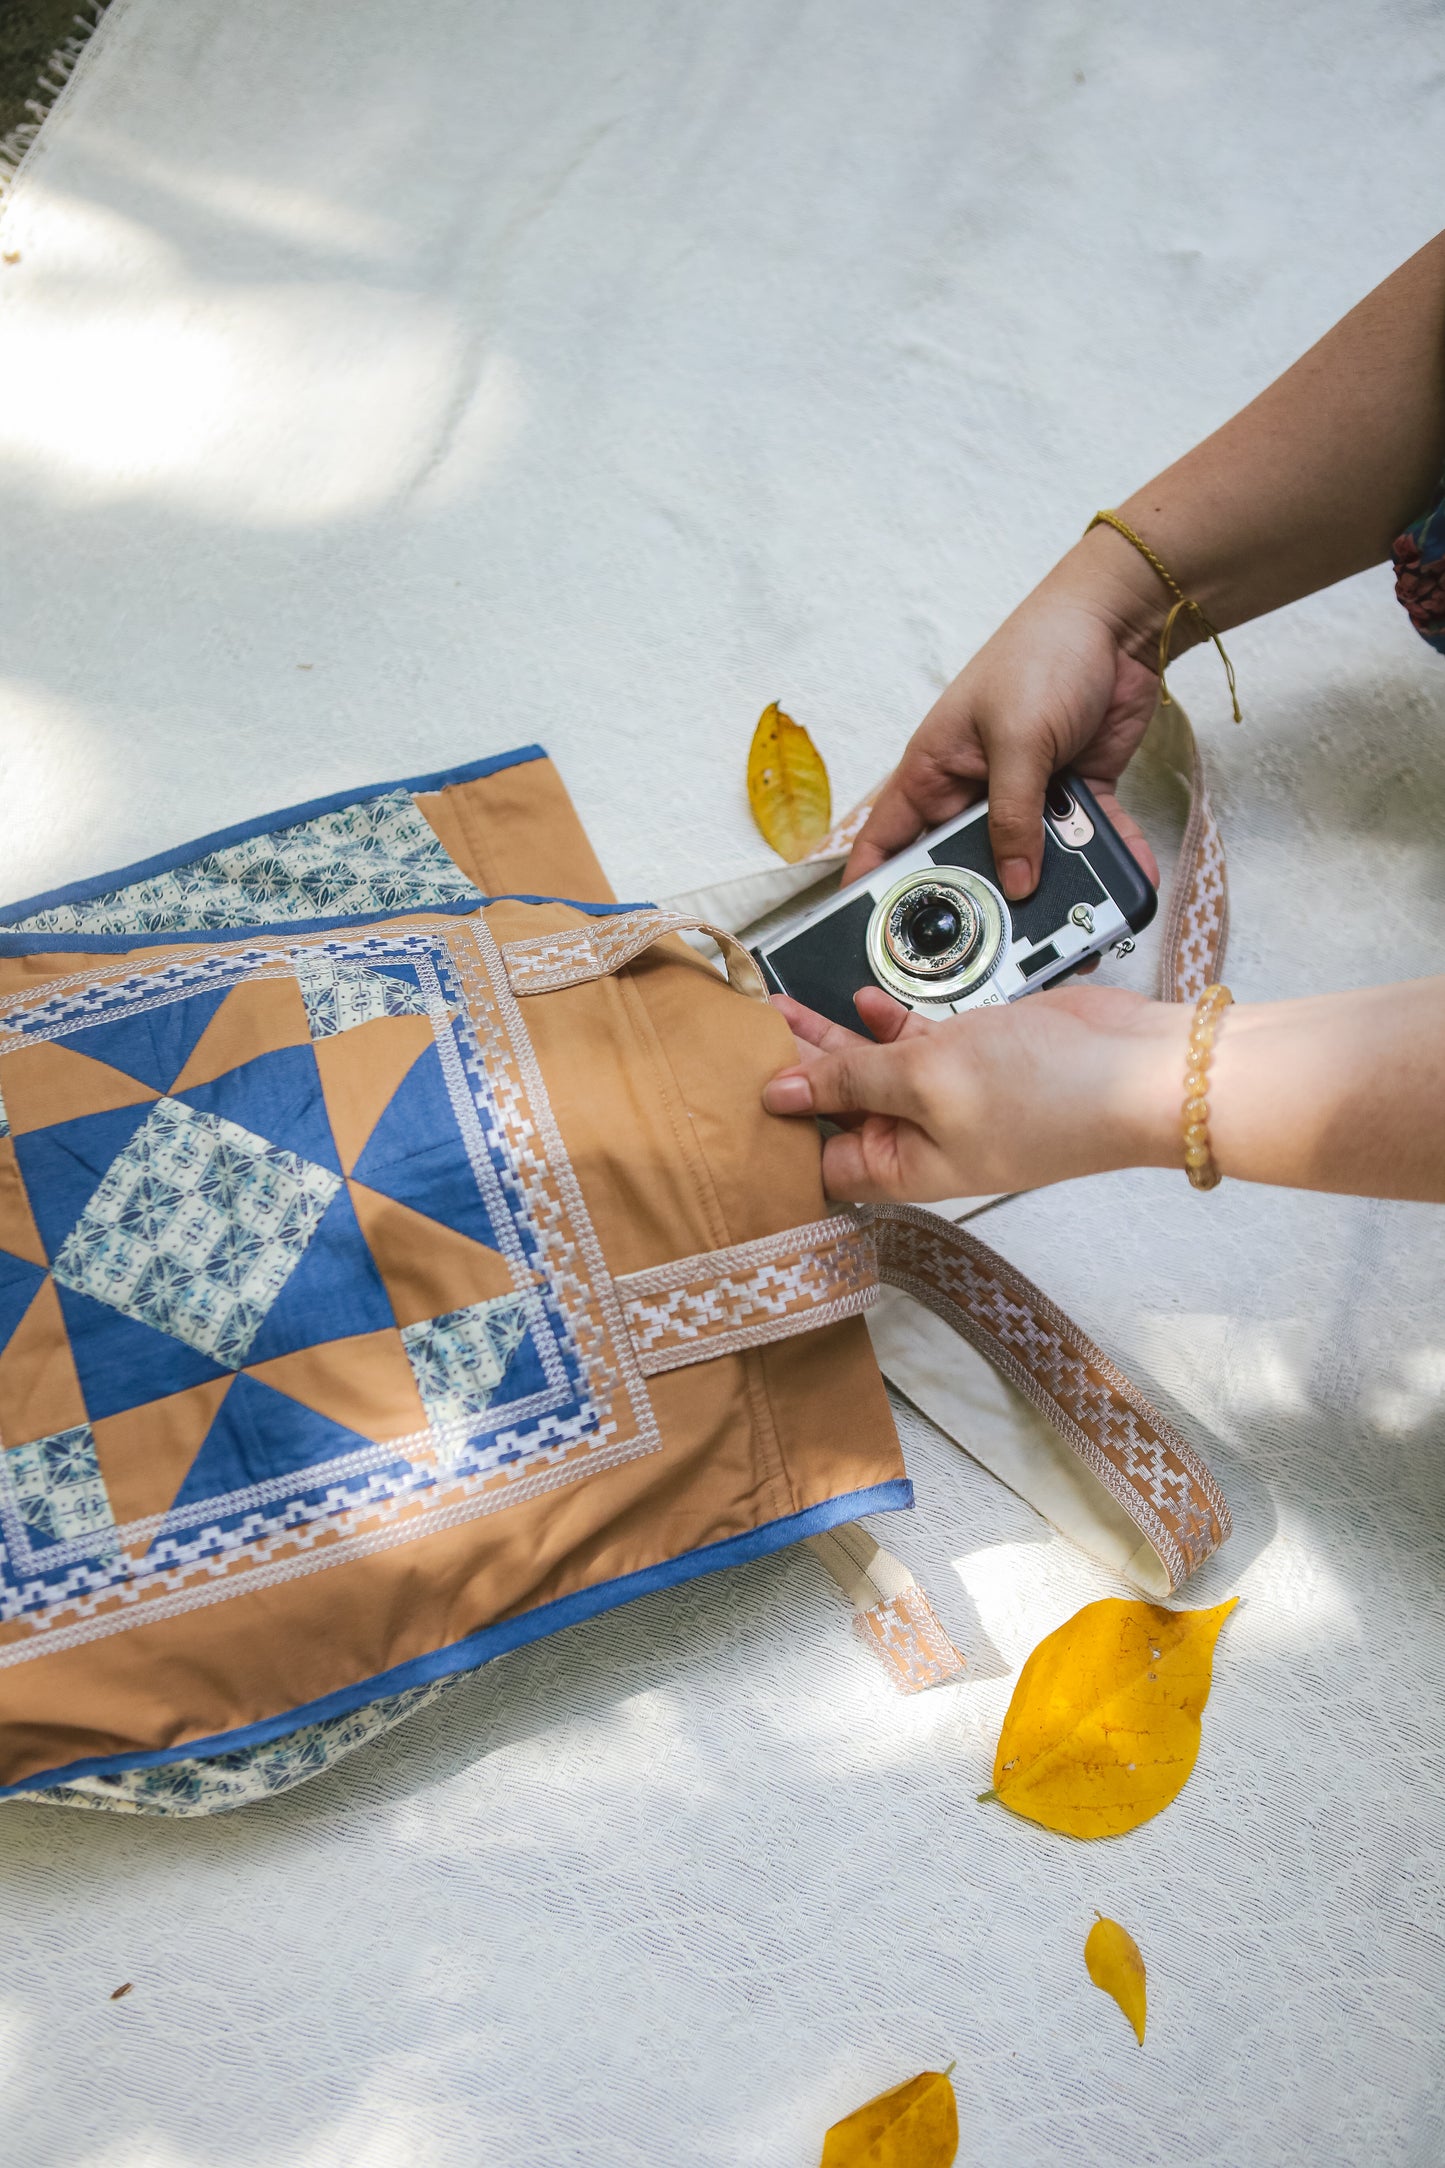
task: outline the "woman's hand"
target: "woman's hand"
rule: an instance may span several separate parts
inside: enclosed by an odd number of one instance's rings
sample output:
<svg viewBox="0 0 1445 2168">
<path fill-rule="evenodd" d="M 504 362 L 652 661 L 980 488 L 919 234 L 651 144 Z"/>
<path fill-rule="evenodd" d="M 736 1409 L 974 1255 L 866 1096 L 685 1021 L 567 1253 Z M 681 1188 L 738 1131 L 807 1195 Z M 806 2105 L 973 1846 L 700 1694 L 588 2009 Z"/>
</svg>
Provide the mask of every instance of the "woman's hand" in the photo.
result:
<svg viewBox="0 0 1445 2168">
<path fill-rule="evenodd" d="M 1063 560 L 974 656 L 915 732 L 853 847 L 844 880 L 858 879 L 988 791 L 990 838 L 1004 893 L 1015 900 L 1032 892 L 1040 876 L 1044 792 L 1051 775 L 1067 764 L 1083 776 L 1155 885 L 1159 868 L 1135 823 L 1119 808 L 1114 787 L 1145 732 L 1158 695 L 1158 677 L 1144 660 L 1159 616 L 1157 577 L 1138 559 L 1144 578 L 1126 561 L 1136 553 L 1107 530 L 1097 530 Z"/>
<path fill-rule="evenodd" d="M 822 1116 L 841 1126 L 824 1144 L 824 1186 L 839 1201 L 875 1202 L 995 1194 L 1134 1164 L 1183 1169 L 1181 1103 L 1192 1008 L 1118 990 L 1072 986 L 936 1021 L 919 1018 L 874 986 L 855 997 L 873 1041 L 836 1026 L 787 998 L 776 1001 L 796 1036 L 800 1061 L 769 1081 L 763 1102 L 775 1114 Z M 1445 1072 L 1445 977 L 1288 1002 L 1231 1006 L 1220 1019 L 1209 1076 L 1210 1138 L 1216 1167 L 1226 1177 L 1346 1194 L 1445 1202 L 1445 1155 L 1440 1136 L 1440 1078 Z"/>
<path fill-rule="evenodd" d="M 763 1102 L 773 1113 L 818 1115 L 843 1126 L 824 1145 L 823 1178 L 829 1196 L 844 1202 L 917 1201 L 1006 1192 L 1132 1164 L 1180 1164 L 1179 1102 L 1191 1011 L 1117 989 L 1068 988 L 935 1021 L 920 1017 L 872 986 L 857 995 L 858 1011 L 873 1040 L 833 1024 L 785 996 L 776 1001 L 798 1040 L 800 1062 L 769 1081 Z"/>
</svg>

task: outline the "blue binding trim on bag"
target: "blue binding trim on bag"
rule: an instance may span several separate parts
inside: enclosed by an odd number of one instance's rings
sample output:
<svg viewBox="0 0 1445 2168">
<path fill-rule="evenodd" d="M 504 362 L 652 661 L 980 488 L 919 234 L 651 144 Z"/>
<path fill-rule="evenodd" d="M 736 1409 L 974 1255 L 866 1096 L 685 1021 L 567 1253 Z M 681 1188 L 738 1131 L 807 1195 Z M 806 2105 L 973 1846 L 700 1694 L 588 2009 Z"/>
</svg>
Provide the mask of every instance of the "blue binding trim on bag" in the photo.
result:
<svg viewBox="0 0 1445 2168">
<path fill-rule="evenodd" d="M 470 781 L 516 766 L 547 758 L 544 747 L 534 744 L 431 774 L 345 790 L 265 814 L 203 836 L 109 873 L 91 877 L 0 907 L 0 928 L 57 906 L 89 901 L 174 869 L 229 846 L 382 797 L 391 791 L 426 792 Z M 310 930 L 337 922 L 319 920 Z M 126 937 L 127 945 L 138 945 L 133 937 Z"/>
<path fill-rule="evenodd" d="M 914 1505 L 913 1485 L 908 1479 L 899 1479 L 849 1494 L 725 1540 L 555 1600 L 364 1681 L 262 1722 L 170 1748 L 82 1760 L 0 1789 L 0 1800 L 22 1797 L 91 1776 L 199 1759 L 262 1745 L 311 1724 L 348 1713 L 379 1699 L 478 1667 L 496 1657 L 646 1595 L 789 1548 L 809 1536 L 875 1513 L 908 1509 Z"/>
<path fill-rule="evenodd" d="M 438 915 L 466 916 L 503 900 L 533 905 L 561 904 L 590 916 L 619 915 L 658 907 L 649 902 L 594 903 L 563 897 L 510 892 L 499 896 L 480 896 L 382 912 L 305 920 L 290 920 L 272 925 L 204 928 L 119 934 L 51 933 L 39 934 L 6 932 L 0 920 L 0 956 L 54 953 L 78 954 L 139 952 L 166 945 L 225 945 L 250 939 L 277 940 L 308 933 L 347 930 L 377 924 L 400 923 L 410 918 Z"/>
</svg>

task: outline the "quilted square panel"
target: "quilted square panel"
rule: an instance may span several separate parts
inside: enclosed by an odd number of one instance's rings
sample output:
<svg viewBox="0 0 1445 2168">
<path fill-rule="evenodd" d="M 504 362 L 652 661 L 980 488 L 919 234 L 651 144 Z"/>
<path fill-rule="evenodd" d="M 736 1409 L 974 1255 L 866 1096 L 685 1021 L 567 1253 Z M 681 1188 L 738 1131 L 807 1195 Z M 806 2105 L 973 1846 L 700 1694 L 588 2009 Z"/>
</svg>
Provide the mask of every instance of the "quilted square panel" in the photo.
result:
<svg viewBox="0 0 1445 2168">
<path fill-rule="evenodd" d="M 137 1618 L 136 1604 L 163 1597 L 168 1611 L 214 1600 L 218 1576 L 314 1572 L 320 1543 L 339 1559 L 495 1508 L 509 1497 L 654 1448 L 653 1416 L 561 1150 L 497 954 L 480 916 L 177 946 L 142 964 L 110 960 L 0 1003 L 0 1474 L 0 1624 L 25 1619 L 85 1636 Z M 397 834 L 383 822 L 376 835 L 379 865 Z"/>
</svg>

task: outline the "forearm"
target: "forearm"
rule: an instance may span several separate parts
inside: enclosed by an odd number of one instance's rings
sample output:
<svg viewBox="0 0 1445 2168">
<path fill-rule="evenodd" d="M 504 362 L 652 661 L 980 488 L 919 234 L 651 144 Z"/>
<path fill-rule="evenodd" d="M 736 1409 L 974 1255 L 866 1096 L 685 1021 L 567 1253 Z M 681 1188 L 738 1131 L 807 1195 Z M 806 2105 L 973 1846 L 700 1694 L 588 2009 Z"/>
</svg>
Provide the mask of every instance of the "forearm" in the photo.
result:
<svg viewBox="0 0 1445 2168">
<path fill-rule="evenodd" d="M 1301 1000 L 1231 1007 L 1219 1028 L 1209 1084 L 1212 1155 L 1223 1176 L 1279 1186 L 1445 1203 L 1445 977 Z M 1137 1066 L 1130 1119 L 1144 1124 L 1130 1155 L 1141 1163 L 1180 1167 L 1182 1085 L 1191 1009 L 1159 1009 L 1156 1041 Z"/>
<path fill-rule="evenodd" d="M 1445 235 L 1439 236 L 1386 280 L 1248 407 L 1118 507 L 1220 630 L 1251 619 L 1384 560 L 1398 532 L 1426 508 L 1445 461 Z M 1123 537 L 1100 527 L 1066 555 L 1044 585 L 1106 602 L 1131 652 L 1152 662 L 1169 594 Z M 1176 626 L 1176 653 L 1200 637 L 1186 616 Z"/>
</svg>

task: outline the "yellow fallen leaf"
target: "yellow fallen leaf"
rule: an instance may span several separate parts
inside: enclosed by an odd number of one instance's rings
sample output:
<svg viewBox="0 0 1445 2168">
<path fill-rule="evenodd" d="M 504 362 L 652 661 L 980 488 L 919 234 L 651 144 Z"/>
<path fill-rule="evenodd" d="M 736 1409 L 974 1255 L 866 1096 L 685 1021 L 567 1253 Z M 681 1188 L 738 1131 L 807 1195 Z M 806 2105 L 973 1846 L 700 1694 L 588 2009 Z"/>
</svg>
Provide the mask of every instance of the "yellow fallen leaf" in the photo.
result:
<svg viewBox="0 0 1445 2168">
<path fill-rule="evenodd" d="M 831 793 L 827 770 L 808 733 L 774 702 L 763 712 L 753 736 L 747 763 L 747 792 L 754 819 L 769 844 L 790 864 L 805 858 L 827 834 L 831 823 Z"/>
<path fill-rule="evenodd" d="M 945 2072 L 925 2072 L 866 2103 L 828 2130 L 825 2136 L 821 2168 L 952 2168 L 958 2149 L 959 2127 L 950 2066 Z"/>
<path fill-rule="evenodd" d="M 1146 2023 L 1146 1970 L 1142 1956 L 1132 1936 L 1118 1923 L 1098 1915 L 1086 1939 L 1084 1954 L 1088 1972 L 1095 1985 L 1113 1997 L 1134 2029 L 1139 2044 L 1143 2046 Z"/>
<path fill-rule="evenodd" d="M 1155 1816 L 1178 1795 L 1194 1766 L 1200 1743 L 1200 1717 L 1210 1692 L 1214 1646 L 1221 1627 L 1238 1602 L 1237 1597 L 1210 1610 L 1174 1611 L 1139 1600 L 1105 1599 L 1086 1606 L 1036 1648 L 1023 1667 L 1006 1716 L 995 1759 L 993 1789 L 981 1798 L 996 1798 L 1012 1811 L 1062 1833 L 1088 1838 L 1122 1834 Z"/>
</svg>

